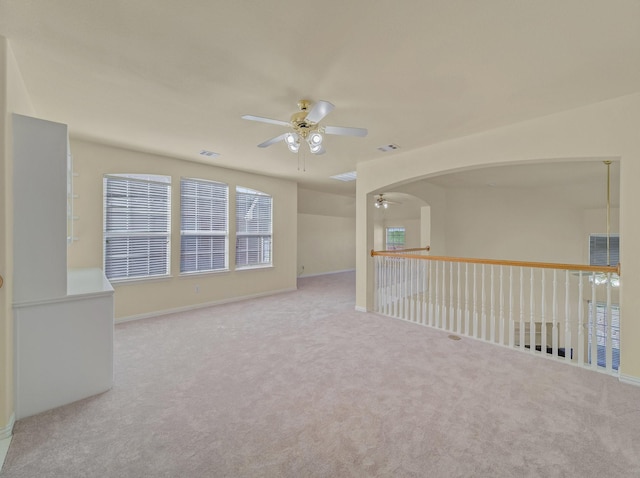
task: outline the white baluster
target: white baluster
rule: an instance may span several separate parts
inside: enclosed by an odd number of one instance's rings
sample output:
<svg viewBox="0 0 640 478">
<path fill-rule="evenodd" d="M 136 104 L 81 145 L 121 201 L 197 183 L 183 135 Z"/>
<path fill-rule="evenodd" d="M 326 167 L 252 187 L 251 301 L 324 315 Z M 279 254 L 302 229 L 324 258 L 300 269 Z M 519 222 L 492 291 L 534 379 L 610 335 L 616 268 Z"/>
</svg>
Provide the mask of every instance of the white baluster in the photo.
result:
<svg viewBox="0 0 640 478">
<path fill-rule="evenodd" d="M 513 348 L 515 345 L 515 322 L 513 302 L 514 298 L 513 283 L 513 266 L 509 266 L 509 318 L 510 322 L 509 333 L 509 346 Z"/>
<path fill-rule="evenodd" d="M 486 305 L 485 282 L 485 264 L 481 264 L 481 318 L 480 316 L 481 321 L 481 336 L 482 340 L 486 340 L 487 319 L 486 314 Z"/>
<path fill-rule="evenodd" d="M 441 328 L 447 329 L 447 309 L 446 304 L 447 300 L 446 295 L 446 262 L 442 262 L 442 277 L 441 300 Z"/>
<path fill-rule="evenodd" d="M 500 317 L 499 334 L 498 343 L 504 346 L 505 342 L 505 327 L 504 304 L 504 287 L 503 278 L 504 266 L 500 266 L 500 274 L 499 278 L 500 282 L 499 291 L 499 303 Z"/>
<path fill-rule="evenodd" d="M 416 309 L 417 287 L 417 259 L 411 259 L 411 274 L 410 283 L 411 289 L 410 294 L 410 303 L 411 319 L 413 322 L 417 322 Z"/>
<path fill-rule="evenodd" d="M 470 318 L 469 297 L 469 289 L 468 285 L 469 277 L 468 268 L 468 263 L 465 263 L 465 322 L 465 329 L 464 331 L 466 335 L 471 336 L 470 329 Z"/>
<path fill-rule="evenodd" d="M 429 326 L 433 326 L 434 320 L 434 306 L 433 302 L 434 284 L 433 278 L 434 274 L 433 272 L 434 262 L 430 260 L 429 263 L 429 305 L 428 310 L 429 322 Z"/>
<path fill-rule="evenodd" d="M 591 367 L 597 369 L 598 365 L 597 332 L 598 327 L 597 318 L 597 307 L 596 284 L 595 278 L 597 273 L 591 273 L 590 277 L 591 279 L 591 300 L 590 307 L 591 347 L 590 349 L 591 353 Z"/>
<path fill-rule="evenodd" d="M 523 351 L 525 348 L 525 333 L 524 310 L 524 276 L 523 269 L 521 266 L 520 271 L 520 310 L 519 333 L 519 346 Z"/>
<path fill-rule="evenodd" d="M 436 327 L 438 327 L 440 313 L 439 300 L 439 283 L 440 285 L 439 276 L 439 261 L 434 264 L 435 268 L 435 304 L 434 302 L 435 308 L 434 312 L 435 316 L 434 318 L 435 320 L 435 324 L 432 324 Z"/>
<path fill-rule="evenodd" d="M 612 339 L 612 307 L 611 288 L 612 290 L 611 281 L 611 273 L 607 273 L 606 290 L 607 303 L 606 308 L 606 369 L 610 374 L 613 370 L 612 366 L 613 364 L 613 359 L 612 352 L 613 354 Z"/>
<path fill-rule="evenodd" d="M 542 353 L 547 354 L 547 336 L 546 313 L 546 271 L 543 269 L 541 269 L 541 311 L 540 315 L 541 323 L 541 349 Z"/>
<path fill-rule="evenodd" d="M 534 283 L 534 269 L 530 267 L 530 319 L 529 323 L 530 327 L 529 333 L 530 351 L 535 353 L 536 349 L 536 334 L 535 311 Z"/>
<path fill-rule="evenodd" d="M 558 332 L 558 319 L 557 315 L 558 311 L 557 298 L 557 270 L 553 269 L 553 283 L 552 306 L 552 355 L 557 358 L 558 356 L 558 345 L 559 341 Z"/>
<path fill-rule="evenodd" d="M 577 359 L 580 366 L 584 366 L 584 348 L 585 344 L 584 327 L 584 323 L 583 286 L 583 275 L 582 271 L 579 271 L 578 276 L 579 283 L 578 284 L 578 355 Z"/>
<path fill-rule="evenodd" d="M 473 317 L 473 337 L 477 338 L 479 334 L 478 333 L 478 315 L 477 310 L 478 306 L 477 295 L 477 270 L 475 262 L 473 265 L 473 301 L 472 305 Z"/>
<path fill-rule="evenodd" d="M 571 340 L 572 342 L 570 323 L 570 291 L 569 272 L 567 269 L 565 272 L 565 319 L 564 317 L 565 325 L 565 361 L 571 361 L 571 357 L 572 353 L 571 348 Z"/>
<path fill-rule="evenodd" d="M 450 262 L 449 275 L 449 325 L 448 330 L 453 332 L 455 329 L 455 316 L 453 286 L 453 262 Z"/>
<path fill-rule="evenodd" d="M 457 264 L 457 315 L 456 313 L 457 319 L 457 332 L 460 333 L 462 332 L 462 310 L 461 303 L 462 299 L 461 294 L 461 287 L 460 280 L 461 282 L 460 261 Z"/>
<path fill-rule="evenodd" d="M 496 335 L 495 337 L 496 329 L 495 301 L 494 280 L 494 267 L 492 264 L 490 267 L 491 274 L 490 277 L 490 312 L 489 316 L 490 324 L 490 341 L 495 343 Z"/>
</svg>

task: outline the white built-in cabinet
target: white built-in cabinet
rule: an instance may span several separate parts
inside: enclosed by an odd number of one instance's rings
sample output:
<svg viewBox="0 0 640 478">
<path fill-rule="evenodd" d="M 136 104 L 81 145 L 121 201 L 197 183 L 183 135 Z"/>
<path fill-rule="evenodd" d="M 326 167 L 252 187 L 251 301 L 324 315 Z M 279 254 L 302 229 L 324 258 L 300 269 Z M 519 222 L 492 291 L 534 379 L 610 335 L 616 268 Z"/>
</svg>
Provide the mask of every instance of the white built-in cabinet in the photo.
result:
<svg viewBox="0 0 640 478">
<path fill-rule="evenodd" d="M 14 281 L 13 285 L 16 419 L 22 418 L 85 398 L 110 389 L 113 383 L 113 289 L 100 269 L 67 270 L 67 247 L 73 240 L 72 213 L 73 191 L 67 125 L 15 114 L 12 125 L 13 131 Z"/>
</svg>

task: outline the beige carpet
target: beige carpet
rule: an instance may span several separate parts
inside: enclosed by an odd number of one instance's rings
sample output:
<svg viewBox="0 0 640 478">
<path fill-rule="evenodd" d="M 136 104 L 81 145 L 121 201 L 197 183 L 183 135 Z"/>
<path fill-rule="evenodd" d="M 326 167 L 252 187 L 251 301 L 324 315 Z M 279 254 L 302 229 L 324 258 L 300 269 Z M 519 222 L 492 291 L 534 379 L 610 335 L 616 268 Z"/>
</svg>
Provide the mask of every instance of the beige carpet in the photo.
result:
<svg viewBox="0 0 640 478">
<path fill-rule="evenodd" d="M 354 309 L 354 273 L 345 273 L 300 280 L 297 292 L 124 324 L 116 327 L 116 382 L 113 391 L 18 422 L 1 477 L 402 477 L 640 477 L 640 389 L 620 383 L 614 378 L 466 338 L 455 342 L 443 332 Z"/>
</svg>

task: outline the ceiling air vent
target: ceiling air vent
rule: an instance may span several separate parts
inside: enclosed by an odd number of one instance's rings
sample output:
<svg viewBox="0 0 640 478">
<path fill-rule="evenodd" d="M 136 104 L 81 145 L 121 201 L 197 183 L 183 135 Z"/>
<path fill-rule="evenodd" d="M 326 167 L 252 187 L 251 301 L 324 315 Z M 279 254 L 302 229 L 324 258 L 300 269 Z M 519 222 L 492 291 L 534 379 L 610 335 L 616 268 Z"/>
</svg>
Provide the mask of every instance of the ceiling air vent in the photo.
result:
<svg viewBox="0 0 640 478">
<path fill-rule="evenodd" d="M 347 182 L 356 180 L 357 176 L 357 172 L 355 171 L 350 171 L 352 172 L 348 172 L 332 176 L 330 178 L 334 179 Z"/>
<path fill-rule="evenodd" d="M 200 155 L 212 158 L 216 158 L 220 156 L 220 154 L 212 151 L 204 150 L 204 149 L 199 152 Z"/>
<path fill-rule="evenodd" d="M 378 147 L 377 149 L 382 152 L 386 152 L 395 150 L 399 149 L 399 146 L 395 144 L 389 144 Z"/>
</svg>

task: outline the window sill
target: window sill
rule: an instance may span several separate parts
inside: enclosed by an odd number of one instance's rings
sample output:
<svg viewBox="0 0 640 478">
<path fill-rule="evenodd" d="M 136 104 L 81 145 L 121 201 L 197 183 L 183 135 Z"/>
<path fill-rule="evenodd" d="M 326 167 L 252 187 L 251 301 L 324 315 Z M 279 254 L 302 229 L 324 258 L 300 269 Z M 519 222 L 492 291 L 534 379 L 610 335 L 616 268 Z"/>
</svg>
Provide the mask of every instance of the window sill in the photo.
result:
<svg viewBox="0 0 640 478">
<path fill-rule="evenodd" d="M 241 267 L 234 269 L 237 271 L 244 271 L 253 270 L 266 269 L 270 269 L 274 268 L 273 264 L 269 264 L 267 265 L 263 265 L 247 266 Z"/>
<path fill-rule="evenodd" d="M 142 282 L 160 282 L 169 280 L 173 279 L 173 275 L 162 275 L 164 276 L 143 277 L 135 278 L 113 279 L 108 279 L 110 283 L 114 286 L 127 285 L 131 285 L 138 284 Z"/>
<path fill-rule="evenodd" d="M 178 277 L 184 278 L 197 276 L 201 276 L 213 274 L 217 274 L 226 273 L 230 272 L 230 269 L 226 268 L 225 269 L 221 269 L 202 271 L 185 272 L 181 272 Z"/>
</svg>

